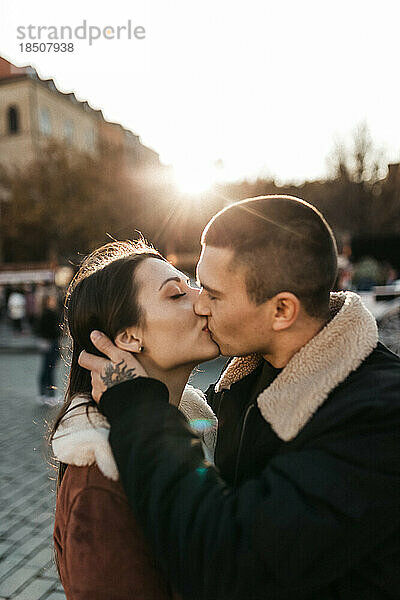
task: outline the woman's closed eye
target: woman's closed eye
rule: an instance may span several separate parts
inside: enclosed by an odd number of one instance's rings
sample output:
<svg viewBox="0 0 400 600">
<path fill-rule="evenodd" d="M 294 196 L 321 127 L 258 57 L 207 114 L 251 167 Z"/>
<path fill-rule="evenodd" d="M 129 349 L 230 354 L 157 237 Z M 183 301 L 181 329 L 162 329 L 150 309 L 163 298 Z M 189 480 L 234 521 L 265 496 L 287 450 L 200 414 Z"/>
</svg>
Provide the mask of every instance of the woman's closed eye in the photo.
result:
<svg viewBox="0 0 400 600">
<path fill-rule="evenodd" d="M 183 293 L 180 293 L 170 296 L 171 299 L 177 299 L 186 295 L 186 292 L 181 292 Z"/>
</svg>

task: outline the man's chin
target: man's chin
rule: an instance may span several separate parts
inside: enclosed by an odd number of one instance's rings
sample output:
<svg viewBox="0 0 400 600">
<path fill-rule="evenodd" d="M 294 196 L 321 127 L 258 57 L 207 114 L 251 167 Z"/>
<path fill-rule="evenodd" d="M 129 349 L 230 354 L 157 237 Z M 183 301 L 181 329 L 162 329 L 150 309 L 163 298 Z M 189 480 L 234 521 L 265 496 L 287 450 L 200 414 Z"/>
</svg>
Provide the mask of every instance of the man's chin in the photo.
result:
<svg viewBox="0 0 400 600">
<path fill-rule="evenodd" d="M 229 348 L 222 346 L 224 345 L 218 344 L 214 341 L 218 346 L 219 347 L 221 356 L 228 357 L 248 356 L 248 355 L 252 353 L 251 351 L 248 352 L 238 348 L 235 350 L 234 348 L 228 347 Z"/>
<path fill-rule="evenodd" d="M 213 342 L 218 346 L 219 350 L 221 356 L 229 357 L 236 356 L 236 354 L 229 350 L 231 349 L 226 348 L 219 342 L 215 339 L 214 335 L 210 332 L 210 336 Z"/>
<path fill-rule="evenodd" d="M 213 342 L 217 347 L 219 351 L 219 354 L 222 354 L 221 349 L 218 343 L 213 337 L 212 335 L 210 336 Z"/>
<path fill-rule="evenodd" d="M 220 353 L 220 355 L 226 357 L 231 357 L 235 355 L 231 353 L 230 354 L 229 350 L 220 345 L 214 340 L 214 343 L 218 346 Z"/>
</svg>

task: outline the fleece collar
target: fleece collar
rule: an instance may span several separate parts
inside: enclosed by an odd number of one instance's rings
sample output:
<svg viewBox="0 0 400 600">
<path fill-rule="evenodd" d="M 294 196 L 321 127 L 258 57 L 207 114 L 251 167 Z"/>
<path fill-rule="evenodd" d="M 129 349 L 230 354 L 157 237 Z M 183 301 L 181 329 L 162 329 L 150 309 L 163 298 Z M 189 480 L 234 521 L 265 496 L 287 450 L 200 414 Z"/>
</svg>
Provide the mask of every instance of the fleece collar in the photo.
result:
<svg viewBox="0 0 400 600">
<path fill-rule="evenodd" d="M 78 395 L 72 400 L 68 410 L 58 427 L 52 441 L 52 447 L 55 458 L 61 462 L 78 466 L 85 466 L 96 464 L 104 475 L 113 480 L 118 480 L 118 470 L 108 441 L 110 426 L 107 420 L 95 406 L 88 406 L 88 399 Z"/>
<path fill-rule="evenodd" d="M 362 303 L 358 295 L 351 292 L 331 293 L 331 319 L 324 328 L 296 353 L 267 389 L 262 391 L 257 399 L 258 406 L 264 418 L 280 438 L 285 441 L 293 439 L 307 423 L 335 387 L 347 378 L 352 371 L 356 370 L 377 345 L 378 335 L 375 319 Z M 234 358 L 223 373 L 216 386 L 216 390 L 229 389 L 231 385 L 250 373 L 261 363 L 262 357 L 255 354 Z"/>
</svg>

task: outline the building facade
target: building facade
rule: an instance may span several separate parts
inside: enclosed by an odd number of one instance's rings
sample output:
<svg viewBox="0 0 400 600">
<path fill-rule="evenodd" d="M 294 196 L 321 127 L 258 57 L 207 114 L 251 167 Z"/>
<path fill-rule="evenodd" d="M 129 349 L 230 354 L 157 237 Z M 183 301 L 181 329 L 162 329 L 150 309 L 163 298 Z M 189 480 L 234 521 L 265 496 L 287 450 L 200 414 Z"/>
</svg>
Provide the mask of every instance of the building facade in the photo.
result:
<svg viewBox="0 0 400 600">
<path fill-rule="evenodd" d="M 73 93 L 64 93 L 58 90 L 52 79 L 42 80 L 31 66 L 17 67 L 0 56 L 0 164 L 9 169 L 14 167 L 23 168 L 38 157 L 44 145 L 51 141 L 56 141 L 76 152 L 81 152 L 95 157 L 103 155 L 120 159 L 126 168 L 141 171 L 160 167 L 159 157 L 157 153 L 143 145 L 138 136 L 116 123 L 111 123 L 104 119 L 102 111 L 93 109 L 86 101 L 79 101 Z"/>
</svg>

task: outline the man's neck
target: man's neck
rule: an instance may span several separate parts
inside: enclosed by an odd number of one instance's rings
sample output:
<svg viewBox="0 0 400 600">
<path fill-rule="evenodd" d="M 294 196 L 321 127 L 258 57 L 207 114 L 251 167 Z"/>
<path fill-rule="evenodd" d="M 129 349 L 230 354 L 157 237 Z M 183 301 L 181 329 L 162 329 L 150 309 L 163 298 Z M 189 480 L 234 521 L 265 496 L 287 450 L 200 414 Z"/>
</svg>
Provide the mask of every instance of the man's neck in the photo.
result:
<svg viewBox="0 0 400 600">
<path fill-rule="evenodd" d="M 274 368 L 284 368 L 296 353 L 323 329 L 328 320 L 318 320 L 314 319 L 306 321 L 303 325 L 297 327 L 295 331 L 291 332 L 283 332 L 277 339 L 270 352 L 263 355 L 263 358 L 269 362 Z"/>
</svg>

